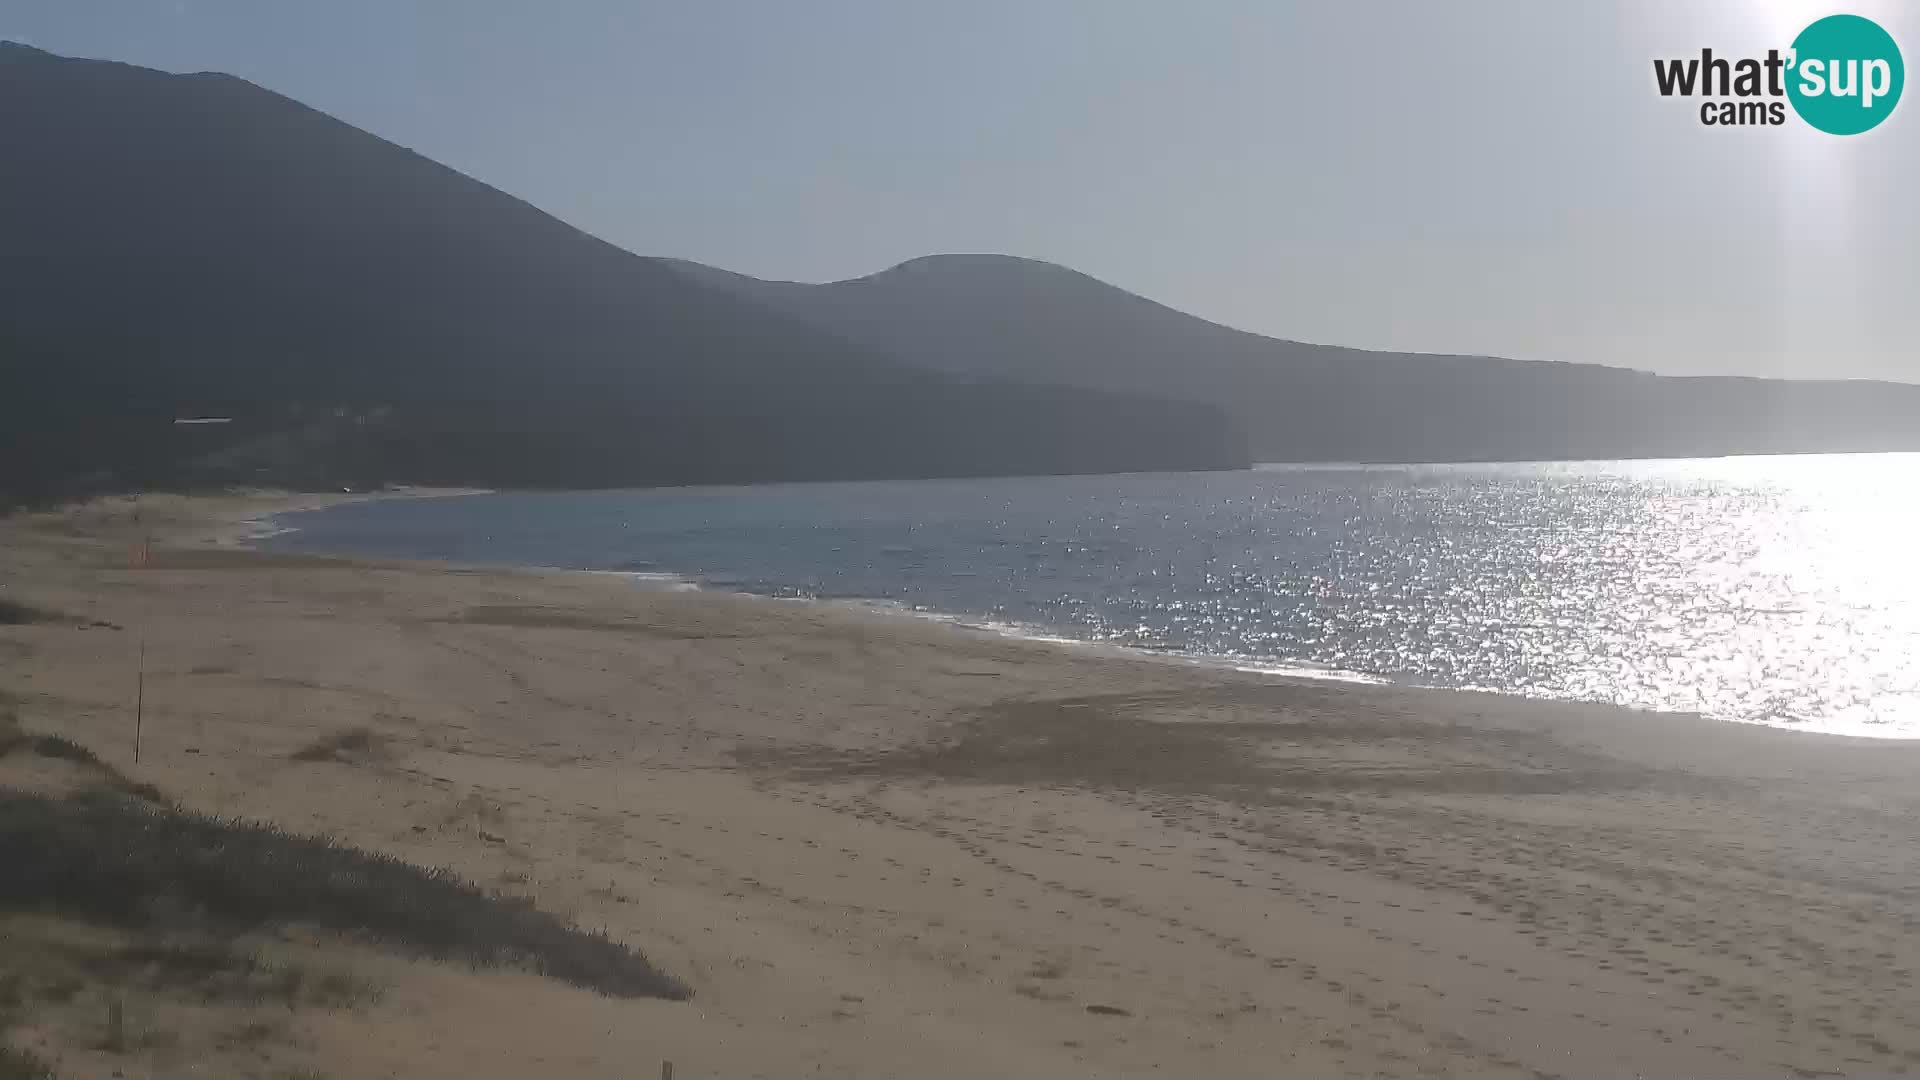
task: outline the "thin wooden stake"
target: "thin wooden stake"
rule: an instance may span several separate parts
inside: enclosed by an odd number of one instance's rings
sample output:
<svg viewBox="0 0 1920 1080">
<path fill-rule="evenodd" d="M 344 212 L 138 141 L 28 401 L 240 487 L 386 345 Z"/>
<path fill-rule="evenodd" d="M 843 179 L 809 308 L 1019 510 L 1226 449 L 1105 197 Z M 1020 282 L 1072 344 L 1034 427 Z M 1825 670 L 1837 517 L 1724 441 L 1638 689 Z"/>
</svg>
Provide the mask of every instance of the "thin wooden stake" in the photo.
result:
<svg viewBox="0 0 1920 1080">
<path fill-rule="evenodd" d="M 108 1001 L 107 1024 L 105 1048 L 114 1053 L 123 1053 L 127 1047 L 125 1035 L 124 1010 L 124 1003 L 122 998 L 117 995 Z"/>
<path fill-rule="evenodd" d="M 144 701 L 144 633 L 139 641 L 139 655 L 136 696 L 136 727 L 133 760 L 136 765 L 140 762 L 142 744 Z"/>
</svg>

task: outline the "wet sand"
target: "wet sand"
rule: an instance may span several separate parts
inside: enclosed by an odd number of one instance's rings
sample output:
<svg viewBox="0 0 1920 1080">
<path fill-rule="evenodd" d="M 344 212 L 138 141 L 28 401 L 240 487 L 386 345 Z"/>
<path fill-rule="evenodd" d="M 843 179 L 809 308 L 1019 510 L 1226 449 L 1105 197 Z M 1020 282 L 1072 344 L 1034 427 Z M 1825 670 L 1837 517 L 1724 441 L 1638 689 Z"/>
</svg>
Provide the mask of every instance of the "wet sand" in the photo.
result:
<svg viewBox="0 0 1920 1080">
<path fill-rule="evenodd" d="M 251 519 L 283 502 L 257 497 L 126 502 L 0 522 L 0 576 L 11 596 L 71 618 L 0 629 L 0 684 L 28 728 L 67 734 L 192 808 L 271 821 L 465 874 L 628 940 L 696 990 L 692 1003 L 613 1001 L 527 975 L 383 961 L 379 1004 L 302 1013 L 258 1074 L 294 1064 L 335 1076 L 607 1075 L 745 1076 L 1810 1076 L 1919 1070 L 1920 747 L 1485 695 L 1290 680 L 1054 646 L 829 605 L 637 588 L 616 578 L 262 554 L 233 546 Z M 133 657 L 144 636 L 148 669 L 143 761 L 130 764 Z M 362 729 L 349 754 L 296 757 L 319 740 Z M 143 1063 L 155 1075 L 187 1075 L 191 1046 Z M 63 1057 L 77 1076 L 121 1066 L 77 1047 Z M 129 566 L 130 545 L 149 532 L 161 539 L 147 567 Z"/>
</svg>

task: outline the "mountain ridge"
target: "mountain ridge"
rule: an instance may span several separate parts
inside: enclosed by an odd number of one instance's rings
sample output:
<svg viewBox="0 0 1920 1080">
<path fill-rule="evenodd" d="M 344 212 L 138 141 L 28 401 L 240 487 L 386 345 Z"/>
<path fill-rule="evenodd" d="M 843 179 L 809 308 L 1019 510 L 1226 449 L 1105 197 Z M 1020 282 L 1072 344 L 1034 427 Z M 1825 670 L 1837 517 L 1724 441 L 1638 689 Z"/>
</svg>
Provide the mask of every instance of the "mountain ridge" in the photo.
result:
<svg viewBox="0 0 1920 1080">
<path fill-rule="evenodd" d="M 651 256 L 683 273 L 743 280 L 753 285 L 803 289 L 876 283 L 889 280 L 892 275 L 967 265 L 979 267 L 1012 266 L 1027 272 L 1055 272 L 1126 295 L 1139 304 L 1209 325 L 1220 331 L 1280 345 L 1329 350 L 1353 354 L 1493 360 L 1506 363 L 1585 367 L 1658 376 L 1657 371 L 1625 365 L 1499 356 L 1488 354 L 1415 351 L 1411 352 L 1284 337 L 1249 330 L 1188 312 L 1173 305 L 1130 290 L 1063 263 L 1026 256 L 984 252 L 938 252 L 911 258 L 871 273 L 819 282 L 808 282 L 792 279 L 762 278 L 682 257 Z M 1788 378 L 1769 381 L 1825 381 Z M 1768 378 L 1759 376 L 1726 376 L 1733 378 Z M 1857 379 L 1840 381 L 1890 381 Z M 1697 376 L 1660 376 L 1680 378 Z"/>
<path fill-rule="evenodd" d="M 1445 353 L 1407 353 L 1277 339 L 1203 319 L 1059 265 L 1012 255 L 926 255 L 872 274 L 820 284 L 768 281 L 684 260 L 670 262 L 678 272 L 783 310 L 816 326 L 938 371 L 993 374 L 1174 397 L 1223 408 L 1246 430 L 1256 459 L 1275 461 L 1455 461 L 1714 456 L 1727 454 L 1920 449 L 1920 385 L 1867 380 L 1782 380 L 1745 376 L 1666 376 L 1634 368 Z"/>
<path fill-rule="evenodd" d="M 482 182 L 282 95 L 230 76 L 174 75 L 112 61 L 70 60 L 16 45 L 0 53 L 0 134 L 16 166 L 0 171 L 0 360 L 0 489 L 58 487 L 79 474 L 132 485 L 178 479 L 215 460 L 226 478 L 307 470 L 316 482 L 397 480 L 489 486 L 599 486 L 1244 467 L 1245 451 L 1218 410 L 1135 395 L 923 370 L 632 254 Z M 174 415 L 232 413 L 236 423 L 189 435 L 169 428 Z"/>
<path fill-rule="evenodd" d="M 1047 259 L 1003 253 L 954 251 L 915 256 L 870 273 L 816 282 L 782 278 L 762 278 L 682 257 L 653 256 L 685 273 L 722 275 L 771 286 L 816 288 L 877 281 L 897 272 L 967 264 L 982 266 L 1011 265 L 1055 271 L 1127 294 L 1144 305 L 1203 322 L 1226 332 L 1286 345 L 1353 353 L 1496 360 L 1513 363 L 1585 367 L 1660 376 L 1659 372 L 1629 365 L 1532 357 L 1503 357 L 1490 354 L 1416 350 L 1412 352 L 1279 336 L 1251 330 L 1186 311 L 1171 304 L 1108 282 L 1083 270 Z M 1899 385 L 1920 385 L 1881 379 L 1818 380 L 1792 377 L 1726 376 L 1732 378 L 1756 378 L 1783 382 L 1817 381 L 1889 382 Z M 1679 378 L 1708 376 L 1661 376 Z"/>
</svg>

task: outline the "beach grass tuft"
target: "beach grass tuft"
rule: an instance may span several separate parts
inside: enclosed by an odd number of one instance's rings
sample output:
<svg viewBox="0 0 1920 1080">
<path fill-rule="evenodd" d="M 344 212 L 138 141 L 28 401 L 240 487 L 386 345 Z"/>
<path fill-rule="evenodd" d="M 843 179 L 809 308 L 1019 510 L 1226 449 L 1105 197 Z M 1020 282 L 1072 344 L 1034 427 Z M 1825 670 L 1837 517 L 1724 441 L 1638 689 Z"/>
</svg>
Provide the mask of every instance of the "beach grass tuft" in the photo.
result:
<svg viewBox="0 0 1920 1080">
<path fill-rule="evenodd" d="M 365 727 L 355 727 L 324 736 L 290 755 L 293 760 L 305 762 L 328 761 L 349 761 L 377 755 L 383 746 L 383 742 L 377 734 Z"/>
<path fill-rule="evenodd" d="M 21 751 L 45 758 L 69 762 L 95 773 L 102 789 L 156 803 L 163 803 L 167 800 L 157 786 L 133 779 L 80 743 L 62 736 L 21 731 L 12 712 L 0 707 L 0 758 Z"/>
<path fill-rule="evenodd" d="M 597 932 L 582 930 L 517 898 L 493 895 L 454 874 L 262 824 L 223 820 L 136 803 L 110 794 L 90 793 L 59 799 L 0 789 L 0 874 L 0 907 L 22 912 L 50 912 L 127 928 L 149 928 L 165 912 L 233 932 L 299 924 L 479 966 L 518 966 L 613 997 L 688 998 L 689 988 L 652 967 L 643 955 Z"/>
<path fill-rule="evenodd" d="M 0 1080 L 53 1080 L 54 1074 L 51 1066 L 37 1055 L 25 1050 L 0 1044 Z"/>
<path fill-rule="evenodd" d="M 0 596 L 0 625 L 20 625 L 43 622 L 60 621 L 63 615 Z"/>
</svg>

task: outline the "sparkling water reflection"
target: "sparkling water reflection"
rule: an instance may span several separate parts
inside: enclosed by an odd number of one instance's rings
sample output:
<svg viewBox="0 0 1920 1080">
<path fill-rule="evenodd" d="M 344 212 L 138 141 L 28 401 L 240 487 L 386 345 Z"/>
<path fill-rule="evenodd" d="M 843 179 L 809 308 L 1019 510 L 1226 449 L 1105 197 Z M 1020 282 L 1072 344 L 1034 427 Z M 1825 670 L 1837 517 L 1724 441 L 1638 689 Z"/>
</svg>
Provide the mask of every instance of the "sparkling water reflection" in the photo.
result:
<svg viewBox="0 0 1920 1080">
<path fill-rule="evenodd" d="M 642 492 L 527 494 L 347 506 L 299 517 L 276 545 L 400 556 L 676 573 L 715 585 L 785 595 L 870 598 L 1090 640 L 1263 664 L 1318 667 L 1442 687 L 1468 687 L 1704 713 L 1722 718 L 1879 735 L 1920 736 L 1920 572 L 1913 554 L 1920 514 L 1908 490 L 1920 470 L 1920 454 L 1650 462 L 1382 467 L 1267 467 L 1253 472 L 782 486 Z"/>
</svg>

